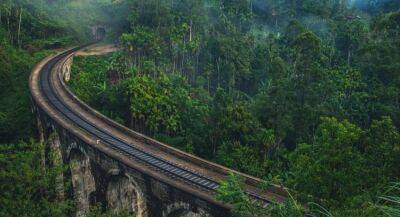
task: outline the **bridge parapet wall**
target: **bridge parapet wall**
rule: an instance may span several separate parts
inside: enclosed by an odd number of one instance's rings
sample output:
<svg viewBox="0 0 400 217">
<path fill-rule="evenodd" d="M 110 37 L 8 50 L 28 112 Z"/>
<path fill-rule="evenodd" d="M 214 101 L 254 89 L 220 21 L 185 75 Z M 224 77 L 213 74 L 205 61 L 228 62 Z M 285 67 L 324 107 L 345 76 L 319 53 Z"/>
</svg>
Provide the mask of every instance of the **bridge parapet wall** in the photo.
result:
<svg viewBox="0 0 400 217">
<path fill-rule="evenodd" d="M 117 160 L 106 153 L 94 147 L 90 144 L 61 126 L 46 113 L 36 106 L 38 123 L 44 124 L 44 129 L 40 132 L 47 141 L 47 144 L 58 153 L 60 153 L 60 158 L 55 163 L 69 165 L 69 170 L 61 176 L 58 182 L 60 199 L 70 195 L 75 203 L 77 217 L 85 216 L 85 212 L 92 206 L 101 206 L 116 213 L 125 212 L 134 212 L 137 217 L 165 217 L 186 216 L 195 217 L 199 216 L 206 217 L 217 217 L 230 216 L 227 208 L 216 205 L 174 187 Z M 72 193 L 65 192 L 65 187 L 69 182 L 72 187 Z"/>
</svg>

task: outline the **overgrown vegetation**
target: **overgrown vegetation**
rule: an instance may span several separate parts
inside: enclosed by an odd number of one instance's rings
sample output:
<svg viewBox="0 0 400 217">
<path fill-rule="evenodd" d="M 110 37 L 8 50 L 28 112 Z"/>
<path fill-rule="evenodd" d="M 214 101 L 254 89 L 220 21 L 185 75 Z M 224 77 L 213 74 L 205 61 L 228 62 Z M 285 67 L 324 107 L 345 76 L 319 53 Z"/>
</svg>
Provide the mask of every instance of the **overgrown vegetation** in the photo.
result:
<svg viewBox="0 0 400 217">
<path fill-rule="evenodd" d="M 50 168 L 44 166 L 44 145 L 33 143 L 17 143 L 19 144 L 5 145 L 0 145 L 0 163 L 1 167 L 0 176 L 0 216 L 42 217 L 63 216 L 71 209 L 71 202 L 67 200 L 63 201 L 57 200 L 57 188 L 56 190 L 57 177 L 61 174 L 63 170 L 62 166 L 57 166 Z"/>
<path fill-rule="evenodd" d="M 78 67 L 74 69 L 75 79 L 71 85 L 79 96 L 96 93 L 96 97 L 88 97 L 88 102 L 108 115 L 130 127 L 187 151 L 230 167 L 266 179 L 279 179 L 283 184 L 296 192 L 295 198 L 303 204 L 312 202 L 328 209 L 333 216 L 375 216 L 384 215 L 374 205 L 379 195 L 390 183 L 399 179 L 399 134 L 398 130 L 400 117 L 398 100 L 399 82 L 400 40 L 399 5 L 392 1 L 383 1 L 379 4 L 339 1 L 260 1 L 256 0 L 216 1 L 180 1 L 131 1 L 132 9 L 129 19 L 131 25 L 120 38 L 122 51 L 107 58 L 87 59 L 78 60 Z M 88 67 L 87 62 L 103 61 L 104 69 L 99 71 Z M 93 87 L 103 87 L 102 91 L 84 91 Z M 100 79 L 97 84 L 87 87 L 94 79 Z M 245 202 L 238 207 L 249 207 Z"/>
<path fill-rule="evenodd" d="M 50 54 L 49 49 L 59 48 L 73 41 L 72 36 L 66 37 L 63 36 L 68 34 L 69 30 L 64 28 L 49 20 L 49 17 L 32 8 L 33 3 L 29 3 L 29 1 L 5 1 L 0 4 L 0 77 L 0 143 L 7 143 L 16 142 L 19 140 L 28 140 L 32 135 L 32 119 L 28 87 L 28 81 L 31 70 L 36 63 L 45 57 Z"/>
<path fill-rule="evenodd" d="M 400 185 L 398 182 L 393 184 L 392 185 L 385 193 L 387 194 L 384 196 L 380 197 L 381 201 L 380 202 L 379 207 L 387 216 L 392 217 L 400 216 L 400 205 L 399 207 L 400 201 L 399 193 L 400 189 L 399 187 Z"/>
<path fill-rule="evenodd" d="M 39 167 L 32 159 L 38 157 L 38 152 L 28 141 L 33 131 L 27 82 L 31 67 L 52 50 L 86 39 L 90 31 L 88 25 L 110 25 L 109 38 L 118 38 L 121 52 L 101 57 L 80 57 L 75 59 L 70 86 L 79 97 L 108 116 L 128 126 L 188 152 L 267 180 L 277 180 L 293 191 L 293 199 L 284 204 L 263 209 L 248 198 L 241 190 L 241 181 L 233 177 L 220 190 L 220 199 L 235 204 L 237 216 L 299 216 L 306 212 L 297 204 L 319 204 L 321 213 L 333 216 L 397 216 L 397 197 L 380 197 L 388 186 L 399 180 L 400 124 L 400 14 L 398 1 L 288 0 L 125 0 L 121 1 L 95 0 L 75 1 L 63 0 L 7 1 L 0 2 L 0 143 L 19 144 L 2 146 L 5 150 L 0 159 L 4 168 L 0 181 L 5 193 L 1 195 L 1 215 L 11 216 L 25 215 L 22 211 L 32 209 L 38 216 L 58 214 L 65 211 L 66 207 L 53 201 L 50 194 L 37 194 L 37 189 L 52 188 L 45 175 L 33 180 L 42 174 Z M 32 182 L 31 190 L 18 196 L 14 194 Z M 17 176 L 19 181 L 14 190 L 8 178 Z M 35 198 L 39 203 L 29 199 L 24 203 L 19 197 Z M 24 207 L 14 212 L 10 209 L 15 206 Z M 15 172 L 17 168 L 25 172 L 19 175 Z"/>
<path fill-rule="evenodd" d="M 72 1 L 12 0 L 0 1 L 0 192 L 0 216 L 4 217 L 17 216 L 41 217 L 48 216 L 70 216 L 74 209 L 73 204 L 68 198 L 61 200 L 57 197 L 56 181 L 58 176 L 66 168 L 44 166 L 44 145 L 31 141 L 35 131 L 28 86 L 28 81 L 30 73 L 35 64 L 52 53 L 54 49 L 61 49 L 72 44 L 88 40 L 89 33 L 88 22 L 76 22 L 77 18 L 73 19 L 77 14 L 86 11 L 86 18 L 92 16 L 93 20 L 87 19 L 96 24 L 95 10 L 91 10 L 86 2 L 86 10 Z M 93 215 L 98 216 L 104 211 L 95 210 Z M 59 16 L 61 5 L 64 11 L 63 16 Z M 116 8 L 107 7 L 111 10 Z M 80 12 L 76 9 L 81 8 Z"/>
<path fill-rule="evenodd" d="M 244 193 L 244 183 L 241 177 L 231 174 L 226 182 L 222 183 L 222 184 L 218 191 L 217 199 L 230 204 L 234 206 L 232 213 L 234 217 L 285 217 L 289 216 L 294 217 L 301 217 L 306 215 L 307 213 L 306 209 L 300 204 L 291 196 L 290 192 L 288 192 L 289 196 L 288 200 L 282 203 L 278 203 L 278 201 L 273 201 L 269 204 L 262 204 L 258 201 L 255 200 Z M 266 182 L 264 188 L 269 186 L 268 182 Z"/>
</svg>

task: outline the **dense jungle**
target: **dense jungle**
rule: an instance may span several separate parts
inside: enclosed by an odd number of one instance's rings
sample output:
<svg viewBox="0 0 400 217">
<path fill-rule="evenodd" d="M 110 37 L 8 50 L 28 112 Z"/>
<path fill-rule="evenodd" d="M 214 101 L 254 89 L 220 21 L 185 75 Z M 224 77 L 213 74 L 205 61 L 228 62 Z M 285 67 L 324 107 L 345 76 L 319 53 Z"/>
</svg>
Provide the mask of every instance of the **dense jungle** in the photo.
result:
<svg viewBox="0 0 400 217">
<path fill-rule="evenodd" d="M 46 168 L 41 164 L 45 145 L 38 142 L 28 85 L 29 76 L 34 65 L 47 56 L 61 50 L 92 41 L 89 26 L 98 25 L 106 26 L 106 37 L 102 43 L 111 43 L 118 47 L 118 52 L 96 56 L 82 56 L 74 58 L 69 86 L 78 97 L 105 115 L 130 128 L 189 153 L 264 180 L 266 185 L 274 184 L 287 187 L 290 198 L 286 203 L 264 207 L 250 199 L 243 191 L 241 177 L 232 176 L 218 190 L 217 199 L 234 205 L 232 217 L 273 216 L 292 217 L 309 215 L 334 217 L 361 216 L 400 216 L 400 1 L 395 0 L 56 0 L 0 0 L 0 216 L 70 216 L 74 209 L 72 200 L 55 200 L 56 175 L 67 168 L 61 167 Z M 116 216 L 101 207 L 95 207 L 86 214 L 92 216 Z"/>
</svg>

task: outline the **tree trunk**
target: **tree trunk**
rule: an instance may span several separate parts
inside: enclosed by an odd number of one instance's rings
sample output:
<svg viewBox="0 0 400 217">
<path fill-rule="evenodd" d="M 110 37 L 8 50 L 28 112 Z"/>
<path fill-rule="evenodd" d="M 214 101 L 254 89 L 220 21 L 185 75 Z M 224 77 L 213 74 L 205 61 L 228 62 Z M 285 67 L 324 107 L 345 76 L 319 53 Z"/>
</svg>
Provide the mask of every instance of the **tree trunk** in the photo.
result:
<svg viewBox="0 0 400 217">
<path fill-rule="evenodd" d="M 208 88 L 208 94 L 210 94 L 210 90 L 211 82 L 210 76 L 208 76 L 208 85 L 207 90 Z"/>
<path fill-rule="evenodd" d="M 7 31 L 8 35 L 10 38 L 8 39 L 11 39 L 10 23 L 10 19 L 11 13 L 10 10 L 6 19 L 7 25 Z M 12 44 L 12 41 L 9 42 Z"/>
<path fill-rule="evenodd" d="M 131 112 L 130 113 L 130 121 L 129 128 L 135 130 L 137 129 L 135 129 L 136 127 L 135 128 L 136 121 L 135 123 L 134 118 Z"/>
<path fill-rule="evenodd" d="M 17 43 L 20 48 L 21 45 L 20 36 L 21 32 L 21 28 L 22 16 L 22 7 L 20 8 L 19 17 L 18 31 L 17 36 Z"/>
<path fill-rule="evenodd" d="M 217 86 L 219 89 L 220 85 L 220 60 L 218 57 L 217 62 Z"/>
<path fill-rule="evenodd" d="M 347 65 L 350 66 L 351 56 L 351 51 L 349 47 L 347 55 Z"/>
<path fill-rule="evenodd" d="M 193 22 L 194 21 L 190 20 L 189 33 L 189 42 L 193 41 L 192 40 L 192 28 Z"/>
</svg>

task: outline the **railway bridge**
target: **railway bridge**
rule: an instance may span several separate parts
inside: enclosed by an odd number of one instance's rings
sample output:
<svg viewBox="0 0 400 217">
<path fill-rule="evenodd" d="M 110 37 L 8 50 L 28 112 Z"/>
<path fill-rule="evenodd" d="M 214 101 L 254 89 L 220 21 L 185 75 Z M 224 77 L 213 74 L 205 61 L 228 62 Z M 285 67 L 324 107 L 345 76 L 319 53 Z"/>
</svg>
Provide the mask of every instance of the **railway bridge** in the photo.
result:
<svg viewBox="0 0 400 217">
<path fill-rule="evenodd" d="M 94 204 L 99 204 L 116 213 L 123 212 L 135 213 L 139 217 L 205 216 L 221 217 L 230 216 L 229 210 L 232 206 L 220 202 L 215 199 L 215 193 L 221 182 L 231 173 L 237 174 L 244 177 L 246 192 L 255 199 L 267 204 L 274 200 L 280 202 L 286 199 L 285 191 L 278 187 L 272 187 L 266 191 L 258 188 L 261 180 L 232 170 L 181 151 L 141 134 L 131 130 L 107 118 L 84 103 L 71 92 L 66 85 L 69 78 L 71 61 L 74 55 L 86 46 L 82 46 L 56 54 L 45 59 L 36 66 L 32 72 L 29 83 L 38 132 L 41 141 L 46 141 L 47 146 L 46 150 L 54 154 L 46 161 L 49 165 L 60 164 L 69 165 L 68 170 L 61 175 L 58 180 L 58 197 L 63 198 L 68 197 L 73 198 L 76 208 L 76 216 L 84 216 L 87 209 Z M 72 186 L 68 192 L 65 187 L 69 182 Z"/>
</svg>

